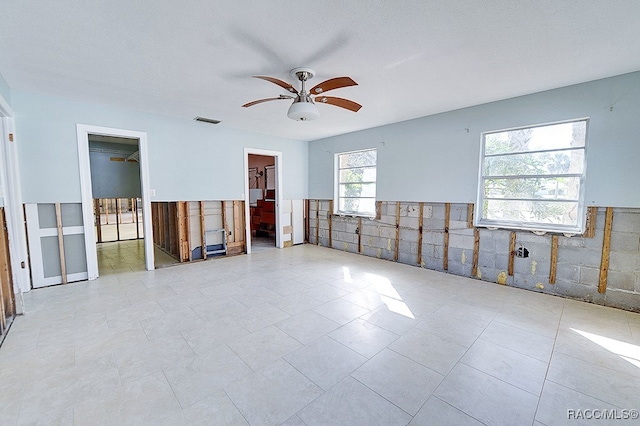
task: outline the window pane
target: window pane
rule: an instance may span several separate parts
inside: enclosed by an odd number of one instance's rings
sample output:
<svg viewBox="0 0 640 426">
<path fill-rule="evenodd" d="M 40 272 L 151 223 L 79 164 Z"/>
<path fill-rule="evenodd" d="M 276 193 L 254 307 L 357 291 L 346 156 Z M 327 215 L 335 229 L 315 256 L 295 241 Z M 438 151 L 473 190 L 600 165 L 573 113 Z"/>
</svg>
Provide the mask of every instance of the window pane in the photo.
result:
<svg viewBox="0 0 640 426">
<path fill-rule="evenodd" d="M 572 150 L 556 152 L 527 153 L 485 158 L 485 165 L 484 172 L 486 176 L 509 176 L 520 175 L 549 174 L 564 174 L 575 173 L 582 174 L 584 165 L 584 149 Z"/>
<path fill-rule="evenodd" d="M 580 177 L 559 177 L 557 178 L 520 178 L 502 179 L 494 178 L 485 180 L 484 191 L 484 197 L 495 198 L 513 198 L 520 199 L 525 198 L 534 199 L 538 198 L 543 199 L 565 199 L 577 201 L 579 199 L 580 181 Z"/>
<path fill-rule="evenodd" d="M 375 214 L 375 199 L 371 198 L 341 198 L 339 202 L 339 211 L 346 213 L 363 214 Z"/>
<path fill-rule="evenodd" d="M 340 170 L 340 183 L 353 182 L 375 182 L 376 178 L 376 167 L 367 167 L 365 168 L 359 168 Z"/>
<path fill-rule="evenodd" d="M 499 154 L 504 153 L 533 151 L 585 146 L 586 134 L 586 120 L 576 122 L 564 123 L 499 132 L 485 134 L 485 155 Z"/>
<path fill-rule="evenodd" d="M 344 184 L 340 184 L 340 189 L 339 196 L 342 197 L 375 197 L 376 184 L 372 183 L 368 184 L 354 183 L 348 183 Z"/>
<path fill-rule="evenodd" d="M 376 150 L 368 150 L 366 151 L 362 151 L 344 154 L 339 155 L 339 167 L 342 168 L 348 167 L 371 166 L 376 166 L 376 158 L 377 154 Z"/>
<path fill-rule="evenodd" d="M 543 224 L 555 224 L 571 226 L 575 226 L 577 221 L 578 207 L 578 202 L 529 201 L 484 200 L 483 217 L 489 220 L 519 222 L 527 222 Z"/>
</svg>

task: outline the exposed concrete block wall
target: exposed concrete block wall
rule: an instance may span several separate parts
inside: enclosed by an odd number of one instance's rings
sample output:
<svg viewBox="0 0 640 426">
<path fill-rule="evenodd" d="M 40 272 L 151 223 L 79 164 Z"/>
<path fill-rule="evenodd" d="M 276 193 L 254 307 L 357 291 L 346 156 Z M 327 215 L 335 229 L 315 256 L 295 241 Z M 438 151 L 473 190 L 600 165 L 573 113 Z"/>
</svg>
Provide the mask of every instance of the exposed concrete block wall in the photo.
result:
<svg viewBox="0 0 640 426">
<path fill-rule="evenodd" d="M 477 268 L 475 278 L 534 291 L 547 293 L 640 312 L 640 209 L 614 208 L 606 293 L 598 293 L 605 221 L 605 208 L 599 208 L 596 220 L 596 232 L 593 238 L 559 235 L 555 284 L 549 284 L 551 265 L 551 234 L 537 235 L 527 231 L 516 231 L 516 250 L 521 247 L 528 249 L 528 258 L 513 257 L 513 275 L 508 275 L 511 230 L 479 228 L 479 244 Z M 328 247 L 330 239 L 332 248 L 388 260 L 394 260 L 396 248 L 396 202 L 381 202 L 378 219 L 361 218 L 335 215 L 329 216 L 330 201 L 320 199 L 318 212 L 315 199 L 309 201 L 309 243 Z M 422 251 L 418 259 L 419 229 L 419 203 L 400 202 L 398 262 L 444 272 L 445 244 L 445 203 L 424 203 L 423 212 Z M 450 204 L 447 272 L 472 278 L 475 236 L 473 227 L 469 227 L 468 204 Z M 318 242 L 315 238 L 317 223 L 319 223 Z"/>
</svg>

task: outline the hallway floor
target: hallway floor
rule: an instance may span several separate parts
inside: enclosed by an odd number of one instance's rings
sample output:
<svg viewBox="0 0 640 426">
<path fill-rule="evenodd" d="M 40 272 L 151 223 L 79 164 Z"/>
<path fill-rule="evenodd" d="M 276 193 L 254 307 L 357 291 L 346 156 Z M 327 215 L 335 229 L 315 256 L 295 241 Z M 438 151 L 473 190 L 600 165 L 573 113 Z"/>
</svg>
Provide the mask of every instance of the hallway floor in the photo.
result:
<svg viewBox="0 0 640 426">
<path fill-rule="evenodd" d="M 0 351 L 0 424 L 149 425 L 213 424 L 288 425 L 536 425 L 577 424 L 571 415 L 586 409 L 632 410 L 640 408 L 640 315 L 310 245 L 304 245 L 148 271 L 126 266 L 97 280 L 34 290 L 24 295 L 27 314 L 16 319 Z"/>
</svg>

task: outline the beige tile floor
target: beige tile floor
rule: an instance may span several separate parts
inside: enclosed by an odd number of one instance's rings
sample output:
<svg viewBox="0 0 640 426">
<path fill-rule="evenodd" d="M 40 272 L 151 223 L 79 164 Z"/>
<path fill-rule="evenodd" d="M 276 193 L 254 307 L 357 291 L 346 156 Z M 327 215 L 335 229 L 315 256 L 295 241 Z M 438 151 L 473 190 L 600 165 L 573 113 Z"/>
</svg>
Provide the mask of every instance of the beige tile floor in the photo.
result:
<svg viewBox="0 0 640 426">
<path fill-rule="evenodd" d="M 548 425 L 581 423 L 568 418 L 568 410 L 619 410 L 640 408 L 640 315 L 323 248 L 307 245 L 148 271 L 131 266 L 97 280 L 35 290 L 24 296 L 28 313 L 16 319 L 0 352 L 0 424 L 149 425 L 207 424 L 296 425 Z M 603 424 L 585 419 L 584 424 Z"/>
</svg>

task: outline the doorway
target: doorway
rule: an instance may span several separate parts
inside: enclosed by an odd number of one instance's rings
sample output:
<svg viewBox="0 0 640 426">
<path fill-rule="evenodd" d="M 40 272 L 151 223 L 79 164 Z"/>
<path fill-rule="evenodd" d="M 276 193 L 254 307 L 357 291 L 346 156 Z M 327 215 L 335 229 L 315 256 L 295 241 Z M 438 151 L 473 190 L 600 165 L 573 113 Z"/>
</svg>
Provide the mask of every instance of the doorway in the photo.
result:
<svg viewBox="0 0 640 426">
<path fill-rule="evenodd" d="M 144 219 L 142 212 L 141 186 L 139 156 L 139 139 L 88 134 L 92 194 L 94 211 L 95 234 L 97 245 L 99 275 L 143 269 L 145 264 L 143 245 L 135 242 L 144 239 Z M 128 244 L 120 244 L 124 242 L 132 242 Z"/>
<path fill-rule="evenodd" d="M 283 236 L 280 221 L 280 211 L 282 203 L 282 173 L 281 169 L 282 159 L 282 152 L 245 148 L 245 213 L 247 253 L 274 248 L 282 248 Z"/>
<path fill-rule="evenodd" d="M 96 279 L 99 275 L 98 252 L 98 228 L 96 224 L 98 219 L 106 221 L 106 207 L 96 200 L 114 199 L 135 199 L 127 208 L 133 210 L 132 220 L 138 219 L 138 224 L 131 227 L 136 234 L 135 243 L 139 254 L 144 253 L 144 264 L 141 269 L 154 270 L 154 255 L 151 226 L 151 211 L 148 161 L 146 133 L 126 130 L 84 125 L 78 124 L 77 132 L 81 187 L 82 191 L 82 210 L 84 221 L 88 279 Z M 123 213 L 121 201 L 114 204 L 118 215 Z M 116 241 L 112 244 L 124 245 L 132 242 Z M 139 220 L 143 222 L 140 230 Z"/>
<path fill-rule="evenodd" d="M 249 208 L 251 220 L 250 225 L 252 250 L 256 252 L 276 247 L 276 229 L 275 196 L 276 189 L 275 182 L 275 156 L 248 154 L 248 178 L 249 184 L 248 188 L 250 204 Z"/>
</svg>

